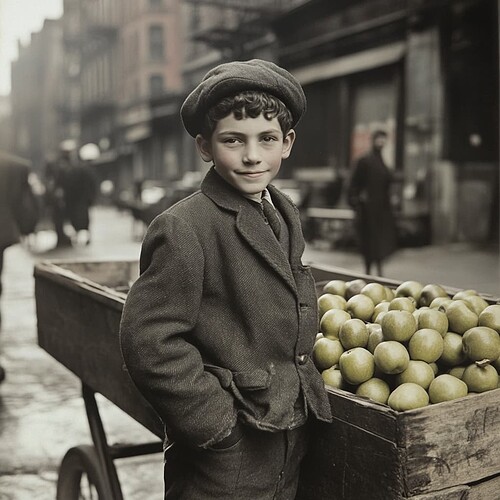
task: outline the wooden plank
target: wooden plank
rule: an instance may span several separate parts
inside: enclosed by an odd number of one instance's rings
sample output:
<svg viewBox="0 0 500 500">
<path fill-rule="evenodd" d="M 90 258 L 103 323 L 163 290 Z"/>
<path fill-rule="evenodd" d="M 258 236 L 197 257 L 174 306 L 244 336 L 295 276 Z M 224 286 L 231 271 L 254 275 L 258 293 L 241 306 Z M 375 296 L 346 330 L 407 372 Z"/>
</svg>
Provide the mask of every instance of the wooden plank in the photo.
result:
<svg viewBox="0 0 500 500">
<path fill-rule="evenodd" d="M 316 283 L 320 286 L 331 280 L 338 279 L 348 281 L 356 279 L 364 279 L 367 283 L 375 281 L 395 289 L 401 283 L 400 281 L 388 279 L 360 273 L 355 273 L 347 269 L 333 266 L 315 264 L 311 266 L 311 270 Z"/>
<path fill-rule="evenodd" d="M 52 283 L 56 283 L 61 289 L 72 290 L 79 294 L 88 296 L 108 307 L 114 308 L 121 312 L 127 295 L 108 287 L 99 285 L 85 278 L 79 276 L 70 271 L 60 268 L 55 272 L 51 267 L 44 264 L 37 264 L 34 271 L 35 283 L 35 291 L 38 284 L 48 281 Z M 43 304 L 44 296 L 40 294 L 34 297 L 39 301 L 41 306 Z"/>
<path fill-rule="evenodd" d="M 57 279 L 51 280 L 38 274 L 35 283 L 35 294 L 38 322 L 38 341 L 40 346 L 75 374 L 95 391 L 100 393 L 144 426 L 160 437 L 163 436 L 163 427 L 158 417 L 133 384 L 124 366 L 119 345 L 119 325 L 123 304 L 119 302 L 112 304 L 111 297 L 104 295 L 106 300 L 102 300 L 103 295 L 92 293 L 87 289 L 79 290 L 75 283 L 68 280 L 61 281 L 61 276 L 53 275 Z"/>
<path fill-rule="evenodd" d="M 487 480 L 471 485 L 469 494 L 466 498 L 469 500 L 477 500 L 494 499 L 499 497 L 500 487 L 500 475 L 496 475 Z"/>
<path fill-rule="evenodd" d="M 114 288 L 128 285 L 138 277 L 138 262 L 135 260 L 126 261 L 106 260 L 95 260 L 77 261 L 61 260 L 57 261 L 42 262 L 38 267 L 41 268 L 49 269 L 52 274 L 65 274 L 64 270 L 71 272 L 66 276 L 71 276 L 75 280 L 83 279 L 105 287 Z"/>
<path fill-rule="evenodd" d="M 379 436 L 384 439 L 392 441 L 396 446 L 398 435 L 398 421 L 397 423 L 398 412 L 396 412 L 389 407 L 357 396 L 349 392 L 328 387 L 327 389 L 332 413 L 332 416 L 340 421 L 344 421 L 353 426 Z"/>
<path fill-rule="evenodd" d="M 472 483 L 468 485 L 462 485 L 420 495 L 412 496 L 410 500 L 475 500 L 496 499 L 499 497 L 500 487 L 500 474 L 486 479 L 477 483 Z"/>
<path fill-rule="evenodd" d="M 470 499 L 471 488 L 465 484 L 458 486 L 421 495 L 413 496 L 412 495 L 411 500 L 466 500 Z M 488 498 L 492 499 L 496 497 L 494 496 L 490 497 L 483 497 L 481 500 Z"/>
<path fill-rule="evenodd" d="M 321 264 L 311 264 L 311 270 L 314 278 L 317 284 L 317 289 L 321 290 L 322 286 L 331 280 L 338 279 L 348 281 L 356 279 L 363 279 L 367 282 L 377 282 L 395 289 L 401 284 L 401 281 L 380 277 L 373 275 L 368 275 L 360 273 L 356 273 L 344 268 Z M 490 304 L 500 303 L 500 298 L 487 294 L 479 292 L 480 295 Z M 442 286 L 450 296 L 461 290 L 459 288 L 453 287 L 443 284 Z"/>
<path fill-rule="evenodd" d="M 408 492 L 413 495 L 477 481 L 500 473 L 500 449 L 494 445 L 500 434 L 500 388 L 480 394 L 475 394 L 456 400 L 428 406 L 420 409 L 400 413 L 398 446 L 405 450 L 404 463 Z"/>
<path fill-rule="evenodd" d="M 400 452 L 394 442 L 383 439 L 377 435 L 351 425 L 345 421 L 334 419 L 332 424 L 317 423 L 314 427 L 309 453 L 303 463 L 297 500 L 360 500 L 364 499 L 377 500 L 389 500 L 401 498 L 404 492 L 404 485 L 401 467 Z"/>
</svg>

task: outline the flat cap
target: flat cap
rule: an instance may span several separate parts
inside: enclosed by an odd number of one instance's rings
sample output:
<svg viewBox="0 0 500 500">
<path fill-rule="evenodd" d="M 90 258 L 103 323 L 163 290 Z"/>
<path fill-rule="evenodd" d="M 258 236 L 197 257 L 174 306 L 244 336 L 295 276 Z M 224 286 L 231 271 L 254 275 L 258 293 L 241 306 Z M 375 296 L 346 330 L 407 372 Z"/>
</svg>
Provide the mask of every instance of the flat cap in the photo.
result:
<svg viewBox="0 0 500 500">
<path fill-rule="evenodd" d="M 181 117 L 185 128 L 190 135 L 194 137 L 201 131 L 205 114 L 210 108 L 224 98 L 245 91 L 253 90 L 262 91 L 274 96 L 281 100 L 291 112 L 292 118 L 292 127 L 297 124 L 306 110 L 306 100 L 304 92 L 298 80 L 286 70 L 271 62 L 258 59 L 254 59 L 246 61 L 237 61 L 221 64 L 210 70 L 204 77 L 200 83 L 186 98 L 181 108 Z"/>
</svg>

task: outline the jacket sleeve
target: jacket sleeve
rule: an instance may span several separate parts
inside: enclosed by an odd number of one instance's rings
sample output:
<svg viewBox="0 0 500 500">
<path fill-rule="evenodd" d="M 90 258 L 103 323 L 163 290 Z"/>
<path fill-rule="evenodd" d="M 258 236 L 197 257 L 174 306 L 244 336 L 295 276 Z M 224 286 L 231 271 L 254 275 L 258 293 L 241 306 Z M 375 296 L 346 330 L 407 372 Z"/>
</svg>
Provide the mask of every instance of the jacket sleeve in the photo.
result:
<svg viewBox="0 0 500 500">
<path fill-rule="evenodd" d="M 200 352 L 192 342 L 191 333 L 197 323 L 202 295 L 204 264 L 203 250 L 194 233 L 184 222 L 170 214 L 163 214 L 154 220 L 147 232 L 142 248 L 140 264 L 141 274 L 130 290 L 124 307 L 120 330 L 120 339 L 123 358 L 132 379 L 144 396 L 152 405 L 166 425 L 168 434 L 174 439 L 180 439 L 195 446 L 205 447 L 217 442 L 229 434 L 236 422 L 237 416 L 233 396 L 221 386 L 219 380 L 212 374 L 205 370 Z"/>
</svg>

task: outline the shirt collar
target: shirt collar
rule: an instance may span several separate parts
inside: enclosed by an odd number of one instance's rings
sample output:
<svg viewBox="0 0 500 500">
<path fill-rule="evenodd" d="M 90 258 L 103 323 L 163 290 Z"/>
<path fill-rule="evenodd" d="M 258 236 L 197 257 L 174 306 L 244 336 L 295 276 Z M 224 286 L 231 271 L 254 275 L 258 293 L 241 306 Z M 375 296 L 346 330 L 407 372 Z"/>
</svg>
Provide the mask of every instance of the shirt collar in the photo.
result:
<svg viewBox="0 0 500 500">
<path fill-rule="evenodd" d="M 274 207 L 274 203 L 273 202 L 270 194 L 267 188 L 265 188 L 261 193 L 244 195 L 246 198 L 252 201 L 256 202 L 261 203 L 262 200 L 265 199 Z"/>
</svg>

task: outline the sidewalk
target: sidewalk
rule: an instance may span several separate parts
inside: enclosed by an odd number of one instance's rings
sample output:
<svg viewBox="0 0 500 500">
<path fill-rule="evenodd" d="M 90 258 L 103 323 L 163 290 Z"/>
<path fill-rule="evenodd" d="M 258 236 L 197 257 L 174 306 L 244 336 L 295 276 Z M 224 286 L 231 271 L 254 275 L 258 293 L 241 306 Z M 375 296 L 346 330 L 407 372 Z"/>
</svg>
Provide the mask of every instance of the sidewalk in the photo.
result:
<svg viewBox="0 0 500 500">
<path fill-rule="evenodd" d="M 91 442 L 80 390 L 79 379 L 37 346 L 35 306 L 33 295 L 33 267 L 35 262 L 46 259 L 114 259 L 123 260 L 139 258 L 140 243 L 132 240 L 132 220 L 128 214 L 119 213 L 111 208 L 97 208 L 92 212 L 93 228 L 92 245 L 62 249 L 50 250 L 55 242 L 52 232 L 40 232 L 31 251 L 19 244 L 6 250 L 4 268 L 4 294 L 0 305 L 2 313 L 2 326 L 0 338 L 0 360 L 7 372 L 7 378 L 0 388 L 0 500 L 54 500 L 56 488 L 58 466 L 64 454 L 70 447 Z M 461 245 L 400 250 L 386 264 L 386 277 L 400 280 L 413 279 L 463 288 L 473 288 L 500 297 L 500 276 L 498 250 L 479 249 Z M 116 462 L 125 500 L 161 499 L 163 490 L 161 453 L 153 456 L 124 459 Z M 99 403 L 109 442 L 145 442 L 154 439 L 151 434 L 116 407 L 102 398 Z M 354 272 L 363 272 L 361 258 L 357 254 L 308 248 L 304 257 L 305 261 L 346 268 Z"/>
<path fill-rule="evenodd" d="M 7 378 L 0 387 L 0 500 L 55 500 L 59 464 L 67 450 L 73 446 L 92 443 L 89 431 L 78 378 L 38 347 L 35 314 L 33 268 L 35 261 L 47 259 L 138 259 L 140 244 L 131 240 L 132 223 L 128 215 L 118 214 L 114 209 L 98 209 L 92 214 L 95 227 L 91 246 L 50 250 L 55 243 L 55 236 L 49 232 L 39 233 L 31 251 L 20 245 L 9 248 L 5 253 L 4 274 L 4 293 L 1 300 L 2 326 L 0 337 L 0 361 L 7 371 Z M 115 460 L 125 500 L 138 500 L 163 498 L 163 475 L 162 454 Z M 138 443 L 153 441 L 158 439 L 104 398 L 97 397 L 109 444 L 121 442 Z"/>
</svg>

